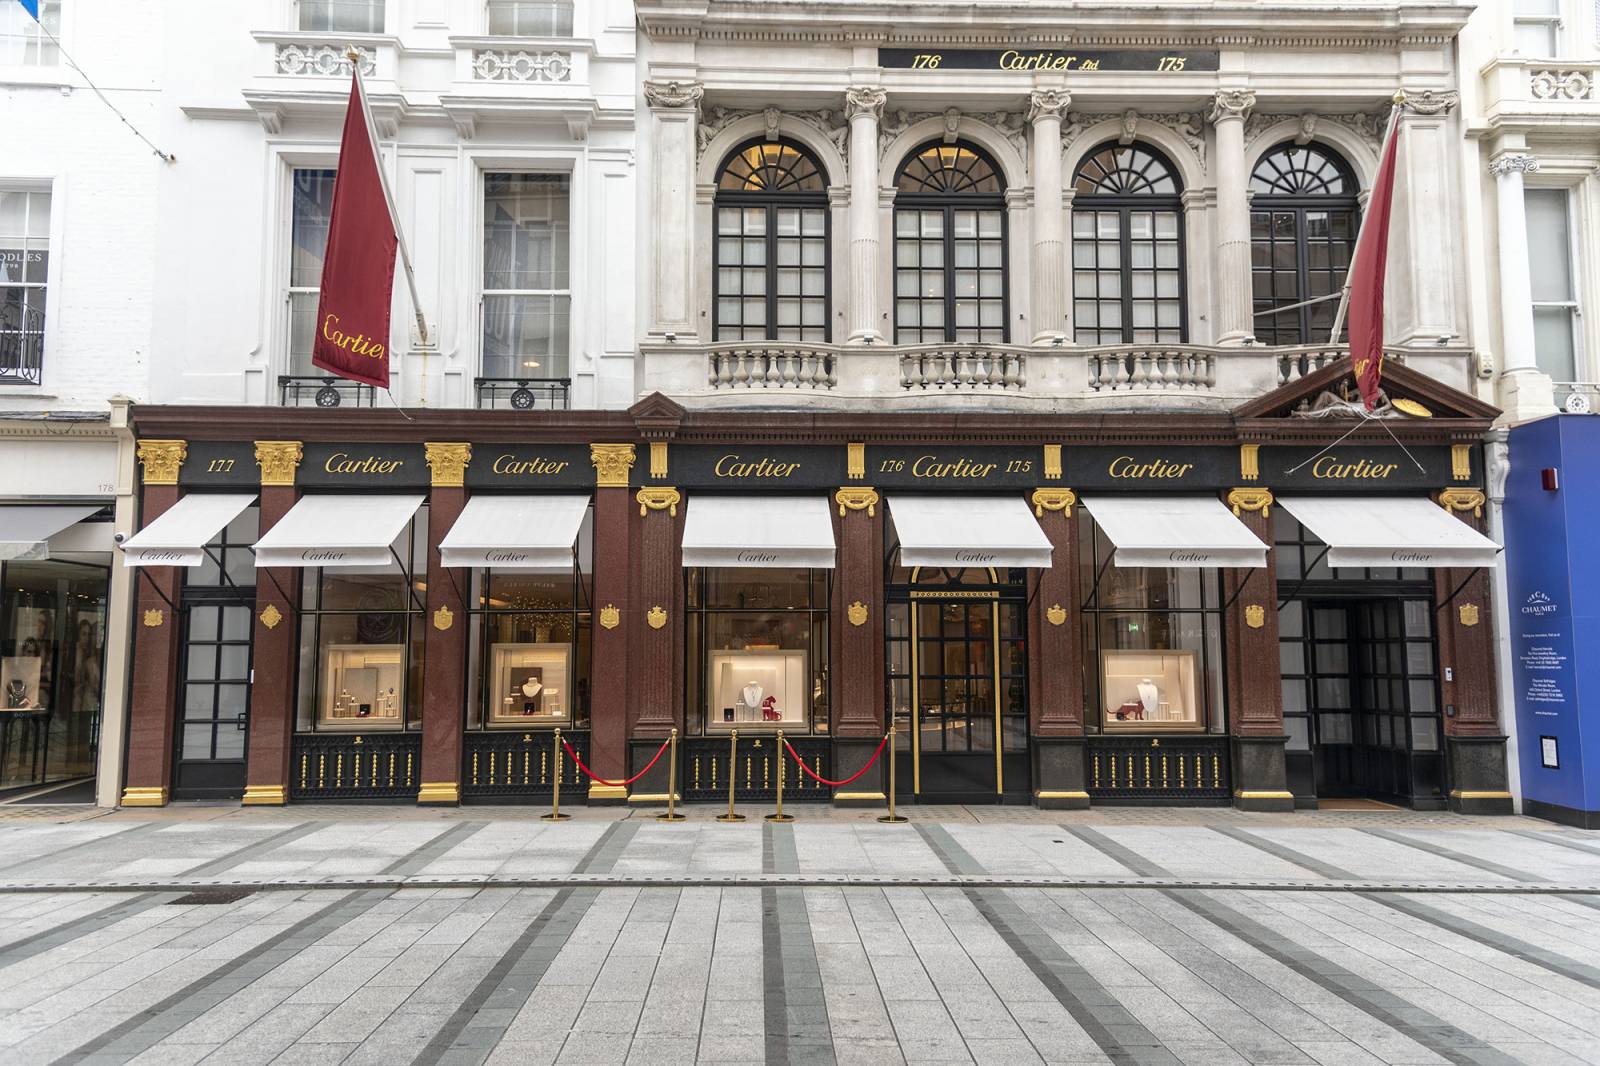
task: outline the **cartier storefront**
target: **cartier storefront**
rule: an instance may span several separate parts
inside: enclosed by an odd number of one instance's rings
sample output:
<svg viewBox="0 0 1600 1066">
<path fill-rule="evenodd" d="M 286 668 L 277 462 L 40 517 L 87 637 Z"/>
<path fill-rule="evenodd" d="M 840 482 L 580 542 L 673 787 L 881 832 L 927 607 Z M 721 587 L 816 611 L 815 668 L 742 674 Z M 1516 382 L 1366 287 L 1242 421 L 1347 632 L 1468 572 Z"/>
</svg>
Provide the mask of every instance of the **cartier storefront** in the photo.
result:
<svg viewBox="0 0 1600 1066">
<path fill-rule="evenodd" d="M 546 804 L 559 771 L 567 801 L 662 803 L 669 787 L 665 759 L 628 788 L 582 781 L 554 732 L 600 777 L 620 781 L 644 768 L 674 728 L 680 737 L 677 788 L 682 800 L 770 800 L 783 771 L 787 800 L 883 804 L 887 759 L 836 792 L 783 761 L 799 757 L 818 777 L 845 780 L 869 762 L 889 728 L 902 802 L 1225 805 L 1280 810 L 1348 796 L 1468 811 L 1509 810 L 1486 599 L 1498 548 L 1484 536 L 1481 440 L 1494 411 L 1400 366 L 1387 383 L 1410 411 L 1364 425 L 1296 414 L 1339 379 L 1336 365 L 1229 413 L 1115 415 L 763 412 L 689 410 L 657 394 L 626 411 L 553 413 L 144 407 L 134 410 L 143 470 L 141 528 L 121 553 L 140 573 L 126 804 L 158 804 L 187 796 L 234 796 L 251 805 L 341 800 Z"/>
</svg>

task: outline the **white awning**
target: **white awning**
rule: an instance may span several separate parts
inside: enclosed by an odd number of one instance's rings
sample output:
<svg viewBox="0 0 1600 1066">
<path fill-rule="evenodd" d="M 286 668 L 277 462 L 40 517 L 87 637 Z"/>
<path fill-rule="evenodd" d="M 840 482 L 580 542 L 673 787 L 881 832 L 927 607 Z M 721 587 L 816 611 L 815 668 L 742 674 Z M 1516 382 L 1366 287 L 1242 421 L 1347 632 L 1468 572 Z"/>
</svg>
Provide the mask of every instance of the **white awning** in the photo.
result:
<svg viewBox="0 0 1600 1066">
<path fill-rule="evenodd" d="M 684 566 L 787 568 L 831 568 L 835 566 L 835 547 L 830 506 L 825 496 L 808 497 L 698 497 L 689 501 L 683 535 L 682 549 Z"/>
<path fill-rule="evenodd" d="M 1432 501 L 1422 497 L 1281 497 L 1275 501 L 1329 547 L 1326 562 L 1330 567 L 1468 567 L 1493 567 L 1502 548 Z"/>
<path fill-rule="evenodd" d="M 178 502 L 125 542 L 123 546 L 124 564 L 130 567 L 158 565 L 191 567 L 201 565 L 205 560 L 204 546 L 256 499 L 255 494 L 190 494 L 180 498 Z"/>
<path fill-rule="evenodd" d="M 473 496 L 440 544 L 441 560 L 446 567 L 488 567 L 512 570 L 571 569 L 574 563 L 573 548 L 589 505 L 589 496 Z"/>
<path fill-rule="evenodd" d="M 312 567 L 381 568 L 393 562 L 391 547 L 425 499 L 419 495 L 342 494 L 305 496 L 256 543 L 256 567 Z"/>
<path fill-rule="evenodd" d="M 1266 566 L 1267 546 L 1239 520 L 1223 502 L 1212 497 L 1164 496 L 1099 496 L 1081 501 L 1115 548 L 1113 564 L 1119 567 L 1164 567 L 1187 568 L 1214 567 L 1247 568 Z"/>
<path fill-rule="evenodd" d="M 1033 512 L 1021 497 L 927 496 L 893 496 L 888 503 L 899 541 L 901 565 L 909 567 L 987 567 L 1048 568 L 1051 564 L 1052 548 Z"/>
<path fill-rule="evenodd" d="M 47 539 L 100 510 L 100 506 L 72 506 L 17 505 L 0 507 L 0 560 L 31 561 L 49 559 Z"/>
</svg>

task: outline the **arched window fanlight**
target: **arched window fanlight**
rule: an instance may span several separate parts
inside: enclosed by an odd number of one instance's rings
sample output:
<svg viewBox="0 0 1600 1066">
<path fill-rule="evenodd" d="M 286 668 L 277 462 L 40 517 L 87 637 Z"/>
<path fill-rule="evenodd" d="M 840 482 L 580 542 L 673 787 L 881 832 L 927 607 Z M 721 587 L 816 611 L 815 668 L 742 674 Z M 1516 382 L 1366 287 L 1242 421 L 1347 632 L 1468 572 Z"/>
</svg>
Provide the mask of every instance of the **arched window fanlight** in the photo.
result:
<svg viewBox="0 0 1600 1066">
<path fill-rule="evenodd" d="M 1004 184 L 997 164 L 980 148 L 973 144 L 933 142 L 919 147 L 906 158 L 895 178 L 895 339 L 897 343 L 1004 343 L 1008 338 L 1008 311 Z"/>
<path fill-rule="evenodd" d="M 1325 145 L 1287 142 L 1269 149 L 1255 166 L 1250 179 L 1253 312 L 1253 332 L 1259 342 L 1273 346 L 1328 342 L 1337 308 L 1336 294 L 1342 290 L 1360 221 L 1356 182 L 1348 163 Z"/>
<path fill-rule="evenodd" d="M 1136 143 L 1131 145 L 1109 144 L 1096 151 L 1081 163 L 1074 181 L 1076 195 L 1134 196 L 1139 195 L 1177 195 L 1182 189 L 1170 163 L 1162 155 L 1147 147 Z"/>
<path fill-rule="evenodd" d="M 830 340 L 829 221 L 826 172 L 807 148 L 794 142 L 761 140 L 745 142 L 728 155 L 719 171 L 714 206 L 714 335 L 717 340 L 793 340 L 823 342 Z"/>
<path fill-rule="evenodd" d="M 1080 164 L 1073 179 L 1073 320 L 1075 341 L 1082 344 L 1172 343 L 1187 340 L 1182 225 L 1181 183 L 1171 162 L 1154 147 L 1141 143 L 1126 145 L 1112 142 L 1093 150 Z"/>
</svg>

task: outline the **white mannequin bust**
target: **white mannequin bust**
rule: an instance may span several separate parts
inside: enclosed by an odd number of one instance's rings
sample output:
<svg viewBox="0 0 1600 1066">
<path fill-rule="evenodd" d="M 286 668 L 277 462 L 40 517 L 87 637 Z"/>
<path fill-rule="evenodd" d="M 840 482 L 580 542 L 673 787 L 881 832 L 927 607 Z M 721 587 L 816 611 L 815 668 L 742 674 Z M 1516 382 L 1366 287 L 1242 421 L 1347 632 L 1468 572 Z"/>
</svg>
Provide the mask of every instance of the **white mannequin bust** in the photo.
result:
<svg viewBox="0 0 1600 1066">
<path fill-rule="evenodd" d="M 1147 718 L 1154 719 L 1158 709 L 1159 699 L 1159 690 L 1150 678 L 1143 678 L 1136 687 Z"/>
<path fill-rule="evenodd" d="M 531 699 L 537 697 L 543 688 L 542 684 L 537 680 L 531 677 L 522 684 L 521 689 L 524 696 Z"/>
<path fill-rule="evenodd" d="M 741 690 L 741 696 L 745 706 L 751 708 L 759 708 L 763 697 L 763 687 L 758 683 L 752 681 L 744 685 Z"/>
</svg>

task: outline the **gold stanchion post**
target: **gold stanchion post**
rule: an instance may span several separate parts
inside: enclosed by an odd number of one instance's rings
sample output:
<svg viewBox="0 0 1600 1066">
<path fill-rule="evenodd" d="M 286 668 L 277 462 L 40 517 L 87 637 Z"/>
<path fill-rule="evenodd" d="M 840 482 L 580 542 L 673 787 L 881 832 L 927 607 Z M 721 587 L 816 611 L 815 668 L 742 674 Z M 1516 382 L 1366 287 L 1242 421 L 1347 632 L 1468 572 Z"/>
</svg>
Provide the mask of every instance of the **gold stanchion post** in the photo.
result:
<svg viewBox="0 0 1600 1066">
<path fill-rule="evenodd" d="M 776 753 L 778 757 L 777 782 L 776 813 L 765 816 L 766 820 L 776 822 L 792 822 L 794 818 L 783 813 L 783 795 L 786 764 L 786 743 L 784 737 L 784 732 L 780 729 L 777 733 Z"/>
<path fill-rule="evenodd" d="M 737 756 L 737 729 L 731 731 L 730 738 L 730 750 L 728 764 L 728 810 L 726 814 L 717 816 L 716 820 L 723 822 L 736 822 L 745 820 L 745 816 L 735 812 L 735 791 Z"/>
<path fill-rule="evenodd" d="M 554 731 L 553 745 L 554 749 L 553 803 L 551 812 L 541 817 L 541 820 L 552 821 L 568 820 L 572 816 L 560 813 L 560 793 L 563 765 L 561 731 L 558 726 Z"/>
<path fill-rule="evenodd" d="M 885 816 L 879 816 L 877 820 L 882 823 L 902 823 L 909 820 L 904 816 L 896 815 L 896 770 L 896 753 L 894 741 L 894 726 L 891 721 L 885 744 L 886 756 L 889 762 L 888 771 L 888 788 L 887 792 L 888 812 Z"/>
<path fill-rule="evenodd" d="M 669 755 L 668 808 L 666 812 L 657 815 L 657 820 L 672 821 L 680 821 L 685 820 L 685 816 L 676 812 L 678 745 L 678 729 L 673 728 L 670 734 L 669 741 L 671 749 Z"/>
</svg>

